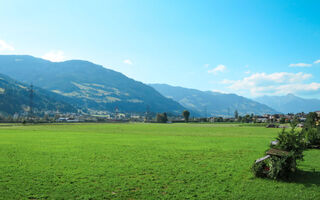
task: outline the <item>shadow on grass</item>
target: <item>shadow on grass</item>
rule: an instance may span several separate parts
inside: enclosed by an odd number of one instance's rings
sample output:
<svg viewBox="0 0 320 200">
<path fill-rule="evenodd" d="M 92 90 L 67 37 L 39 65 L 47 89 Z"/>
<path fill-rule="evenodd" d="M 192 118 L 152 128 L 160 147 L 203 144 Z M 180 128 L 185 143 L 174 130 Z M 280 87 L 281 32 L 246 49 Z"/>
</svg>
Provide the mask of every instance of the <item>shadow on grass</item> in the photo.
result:
<svg viewBox="0 0 320 200">
<path fill-rule="evenodd" d="M 310 186 L 315 185 L 320 186 L 320 172 L 316 172 L 299 170 L 295 173 L 294 173 L 293 177 L 290 178 L 290 182 L 292 182 L 302 184 L 307 187 L 312 187 Z"/>
</svg>

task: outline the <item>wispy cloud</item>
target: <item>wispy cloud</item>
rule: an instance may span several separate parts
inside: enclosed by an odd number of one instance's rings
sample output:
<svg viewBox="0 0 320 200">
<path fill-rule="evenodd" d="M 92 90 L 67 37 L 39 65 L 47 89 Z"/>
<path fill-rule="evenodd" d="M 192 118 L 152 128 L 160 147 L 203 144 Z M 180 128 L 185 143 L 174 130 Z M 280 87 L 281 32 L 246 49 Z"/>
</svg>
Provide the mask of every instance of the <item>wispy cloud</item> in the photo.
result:
<svg viewBox="0 0 320 200">
<path fill-rule="evenodd" d="M 209 64 L 204 64 L 204 67 L 207 68 L 211 65 Z"/>
<path fill-rule="evenodd" d="M 226 70 L 226 66 L 225 66 L 221 64 L 216 67 L 208 71 L 208 73 L 217 74 L 219 72 L 224 72 Z"/>
<path fill-rule="evenodd" d="M 221 82 L 222 84 L 226 84 L 229 89 L 235 92 L 243 92 L 248 93 L 253 96 L 270 95 L 278 95 L 290 93 L 306 93 L 310 92 L 314 93 L 315 92 L 320 91 L 320 83 L 315 82 L 309 83 L 305 83 L 305 81 L 311 78 L 312 74 L 303 73 L 301 72 L 297 73 L 280 72 L 276 73 L 269 74 L 265 73 L 256 73 L 244 78 L 240 80 L 228 80 L 226 79 Z"/>
<path fill-rule="evenodd" d="M 320 63 L 320 59 L 315 61 L 314 60 L 314 64 L 319 64 Z"/>
<path fill-rule="evenodd" d="M 58 62 L 65 61 L 65 59 L 64 52 L 60 50 L 56 51 L 51 51 L 42 56 L 42 58 L 53 62 Z"/>
<path fill-rule="evenodd" d="M 15 50 L 13 46 L 9 45 L 8 43 L 3 40 L 0 40 L 0 51 L 14 51 Z"/>
<path fill-rule="evenodd" d="M 133 63 L 130 59 L 126 59 L 122 61 L 124 62 L 123 63 L 130 65 L 133 65 Z"/>
<path fill-rule="evenodd" d="M 303 63 L 297 63 L 295 64 L 290 64 L 289 67 L 311 67 L 312 65 L 313 64 Z"/>
</svg>

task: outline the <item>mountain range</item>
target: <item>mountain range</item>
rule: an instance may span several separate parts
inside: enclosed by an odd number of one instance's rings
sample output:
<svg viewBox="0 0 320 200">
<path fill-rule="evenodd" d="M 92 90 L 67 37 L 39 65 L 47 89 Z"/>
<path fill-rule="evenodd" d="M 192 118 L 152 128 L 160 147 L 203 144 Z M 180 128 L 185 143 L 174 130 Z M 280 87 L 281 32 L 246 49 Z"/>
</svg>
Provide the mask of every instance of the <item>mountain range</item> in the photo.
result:
<svg viewBox="0 0 320 200">
<path fill-rule="evenodd" d="M 129 78 L 122 74 L 87 61 L 77 60 L 73 60 L 62 62 L 52 62 L 42 59 L 29 56 L 0 55 L 0 72 L 26 84 L 34 84 L 34 85 L 69 98 L 66 101 L 73 106 L 95 111 L 108 111 L 112 112 L 116 109 L 122 112 L 144 112 L 148 109 L 152 112 L 170 112 L 174 114 L 179 114 L 185 109 L 180 104 L 170 99 L 163 96 L 153 88 L 147 85 Z"/>
<path fill-rule="evenodd" d="M 147 111 L 155 113 L 164 112 L 179 115 L 186 109 L 190 110 L 192 116 L 233 116 L 236 109 L 240 115 L 250 114 L 283 113 L 309 112 L 311 111 L 320 110 L 320 100 L 314 99 L 304 99 L 290 94 L 286 96 L 265 96 L 253 100 L 234 94 L 229 94 L 170 86 L 165 84 L 152 84 L 148 85 L 138 81 L 133 80 L 118 72 L 90 62 L 81 60 L 71 60 L 63 62 L 52 62 L 43 59 L 30 56 L 14 55 L 0 55 L 0 112 L 12 114 L 12 113 L 24 110 L 28 107 L 29 96 L 28 91 L 28 86 L 32 83 L 35 87 L 35 108 L 39 110 L 59 110 L 62 112 L 67 112 L 76 111 L 80 109 L 86 112 L 103 111 L 113 112 L 117 110 L 124 112 L 143 113 Z"/>
<path fill-rule="evenodd" d="M 9 114 L 20 113 L 24 111 L 29 111 L 31 103 L 35 111 L 49 111 L 72 112 L 77 112 L 77 109 L 72 106 L 62 100 L 67 98 L 62 96 L 45 90 L 37 87 L 33 87 L 33 97 L 31 102 L 30 97 L 31 91 L 30 93 L 31 88 L 27 85 L 16 81 L 0 73 L 0 112 L 5 115 Z"/>
<path fill-rule="evenodd" d="M 320 110 L 320 100 L 316 99 L 307 99 L 298 97 L 292 94 L 288 94 L 284 96 L 264 96 L 254 99 L 259 102 L 267 105 L 283 113 L 297 113 L 306 112 L 304 113 L 313 112 L 319 110 Z"/>
<path fill-rule="evenodd" d="M 247 98 L 233 94 L 225 94 L 216 92 L 206 91 L 202 91 L 194 89 L 190 89 L 181 87 L 176 87 L 165 84 L 149 84 L 153 87 L 163 95 L 174 100 L 178 102 L 183 106 L 195 113 L 198 113 L 202 116 L 234 116 L 234 112 L 237 110 L 240 115 L 250 114 L 254 113 L 259 115 L 269 113 L 269 114 L 278 113 L 277 111 L 263 104 L 259 103 Z"/>
</svg>

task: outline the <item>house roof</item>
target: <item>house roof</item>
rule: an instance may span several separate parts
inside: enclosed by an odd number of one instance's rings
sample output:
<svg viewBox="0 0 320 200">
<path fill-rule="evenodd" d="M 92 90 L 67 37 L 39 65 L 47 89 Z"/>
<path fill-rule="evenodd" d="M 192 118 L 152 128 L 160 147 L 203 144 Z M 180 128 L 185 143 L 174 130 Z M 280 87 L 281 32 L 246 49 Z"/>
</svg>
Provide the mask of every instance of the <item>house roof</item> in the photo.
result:
<svg viewBox="0 0 320 200">
<path fill-rule="evenodd" d="M 280 150 L 273 148 L 269 149 L 266 153 L 268 155 L 282 156 L 286 156 L 290 153 L 287 151 Z"/>
</svg>

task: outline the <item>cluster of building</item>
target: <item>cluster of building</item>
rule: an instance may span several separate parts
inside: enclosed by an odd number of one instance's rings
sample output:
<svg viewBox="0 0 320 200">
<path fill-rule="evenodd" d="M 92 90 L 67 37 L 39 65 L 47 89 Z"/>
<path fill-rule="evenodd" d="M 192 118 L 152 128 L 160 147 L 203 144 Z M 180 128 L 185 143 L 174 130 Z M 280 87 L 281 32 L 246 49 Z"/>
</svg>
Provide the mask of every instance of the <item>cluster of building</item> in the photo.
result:
<svg viewBox="0 0 320 200">
<path fill-rule="evenodd" d="M 273 114 L 257 115 L 253 115 L 239 116 L 238 118 L 232 117 L 227 118 L 217 117 L 212 117 L 208 118 L 209 123 L 210 122 L 243 122 L 262 123 L 290 123 L 293 119 L 298 120 L 298 122 L 302 123 L 306 121 L 308 113 L 305 113 L 301 112 L 303 113 L 291 114 Z M 320 111 L 315 111 L 319 117 L 320 119 Z"/>
<path fill-rule="evenodd" d="M 41 122 L 68 122 L 72 123 L 83 122 L 141 122 L 155 122 L 155 117 L 150 114 L 142 113 L 123 113 L 119 112 L 113 113 L 100 111 L 90 115 L 81 113 L 62 113 L 47 111 L 49 112 L 42 113 L 41 117 L 35 115 L 31 117 L 29 113 L 14 114 L 11 118 L 12 122 L 17 122 L 27 120 L 25 119 Z M 190 118 L 189 121 L 192 122 L 212 122 L 210 123 L 219 122 L 235 122 L 258 123 L 288 123 L 295 119 L 302 123 L 306 121 L 307 117 L 307 113 L 300 113 L 296 114 L 276 114 L 254 115 L 238 116 L 238 118 L 232 117 L 219 117 L 197 118 Z M 168 116 L 168 122 L 175 123 L 184 122 L 184 118 L 181 116 Z M 320 111 L 315 111 L 318 115 L 320 119 Z"/>
</svg>

